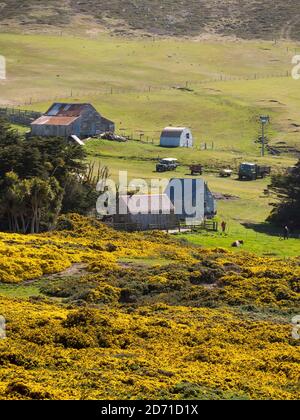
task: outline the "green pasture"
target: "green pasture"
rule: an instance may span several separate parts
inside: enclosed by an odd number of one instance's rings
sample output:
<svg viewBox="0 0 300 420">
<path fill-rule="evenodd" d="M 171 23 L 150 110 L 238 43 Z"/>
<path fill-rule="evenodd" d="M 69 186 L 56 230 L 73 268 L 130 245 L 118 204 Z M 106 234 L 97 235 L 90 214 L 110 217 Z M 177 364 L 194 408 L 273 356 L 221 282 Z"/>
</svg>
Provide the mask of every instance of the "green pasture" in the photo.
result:
<svg viewBox="0 0 300 420">
<path fill-rule="evenodd" d="M 38 283 L 26 284 L 16 285 L 12 285 L 0 283 L 0 295 L 10 297 L 23 299 L 27 299 L 34 296 L 39 296 L 40 294 Z"/>
<path fill-rule="evenodd" d="M 192 128 L 197 148 L 213 148 L 225 165 L 235 159 L 244 159 L 246 155 L 253 159 L 259 156 L 259 147 L 255 142 L 260 134 L 259 115 L 268 113 L 271 117 L 271 124 L 266 132 L 272 144 L 283 141 L 294 146 L 298 144 L 298 111 L 300 104 L 297 92 L 299 82 L 293 80 L 290 75 L 292 67 L 291 61 L 298 48 L 294 43 L 284 42 L 275 44 L 267 41 L 201 41 L 173 39 L 124 39 L 102 35 L 94 39 L 70 37 L 57 37 L 42 35 L 21 35 L 2 33 L 0 37 L 0 54 L 7 58 L 7 81 L 0 83 L 0 104 L 19 105 L 23 108 L 45 111 L 53 101 L 91 102 L 102 114 L 115 121 L 118 133 L 158 145 L 161 129 L 167 125 L 185 125 Z M 175 151 L 188 162 L 195 155 L 186 151 Z M 110 155 L 113 146 L 101 144 L 102 154 Z M 154 149 L 144 147 L 148 155 L 156 157 L 159 153 Z M 125 155 L 132 153 L 133 146 L 126 145 Z M 97 148 L 91 146 L 91 153 L 98 153 Z M 134 154 L 140 153 L 139 147 Z M 190 90 L 178 90 L 186 87 Z"/>
<path fill-rule="evenodd" d="M 44 35 L 28 35 L 1 33 L 0 38 L 0 53 L 7 58 L 8 82 L 2 86 L 2 100 L 6 99 L 11 102 L 42 98 L 52 98 L 54 94 L 60 96 L 73 90 L 85 91 L 89 94 L 96 91 L 102 92 L 111 87 L 126 89 L 142 89 L 150 86 L 163 88 L 167 86 L 184 85 L 187 81 L 192 83 L 207 80 L 234 77 L 243 77 L 280 74 L 291 70 L 291 59 L 298 47 L 293 43 L 281 43 L 275 44 L 265 41 L 217 42 L 170 39 L 148 40 L 135 38 L 127 39 L 102 35 L 95 39 L 68 37 L 56 37 Z"/>
<path fill-rule="evenodd" d="M 272 230 L 262 224 L 255 225 L 255 230 L 252 228 L 246 228 L 241 225 L 230 220 L 229 223 L 229 230 L 225 235 L 218 233 L 202 232 L 198 234 L 181 234 L 180 237 L 184 237 L 190 242 L 205 247 L 212 248 L 219 247 L 235 251 L 236 252 L 243 252 L 245 251 L 258 254 L 258 255 L 265 256 L 285 258 L 292 257 L 299 257 L 300 253 L 300 246 L 299 235 L 286 241 L 282 240 L 282 233 L 277 229 Z M 244 240 L 244 245 L 239 248 L 233 248 L 232 245 L 237 240 Z"/>
</svg>

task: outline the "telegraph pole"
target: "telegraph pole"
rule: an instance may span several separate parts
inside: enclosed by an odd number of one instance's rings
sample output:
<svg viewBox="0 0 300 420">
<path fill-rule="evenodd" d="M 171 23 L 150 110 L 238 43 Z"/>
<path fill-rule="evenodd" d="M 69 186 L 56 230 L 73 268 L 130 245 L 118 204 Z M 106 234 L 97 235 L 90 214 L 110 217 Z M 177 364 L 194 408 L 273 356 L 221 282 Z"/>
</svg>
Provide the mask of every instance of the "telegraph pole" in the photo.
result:
<svg viewBox="0 0 300 420">
<path fill-rule="evenodd" d="M 260 121 L 262 125 L 262 150 L 261 154 L 263 158 L 265 155 L 265 147 L 266 143 L 265 132 L 265 126 L 270 120 L 269 116 L 260 116 Z"/>
</svg>

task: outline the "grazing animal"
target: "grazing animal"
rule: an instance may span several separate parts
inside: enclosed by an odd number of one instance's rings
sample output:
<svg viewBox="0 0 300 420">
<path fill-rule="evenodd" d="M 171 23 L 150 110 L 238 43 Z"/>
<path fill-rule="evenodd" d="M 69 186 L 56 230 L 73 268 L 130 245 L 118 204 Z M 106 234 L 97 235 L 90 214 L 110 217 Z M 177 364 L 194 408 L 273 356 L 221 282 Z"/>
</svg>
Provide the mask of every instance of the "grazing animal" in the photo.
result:
<svg viewBox="0 0 300 420">
<path fill-rule="evenodd" d="M 232 247 L 242 247 L 240 246 L 244 245 L 244 241 L 242 240 L 239 240 L 235 241 L 232 245 Z"/>
</svg>

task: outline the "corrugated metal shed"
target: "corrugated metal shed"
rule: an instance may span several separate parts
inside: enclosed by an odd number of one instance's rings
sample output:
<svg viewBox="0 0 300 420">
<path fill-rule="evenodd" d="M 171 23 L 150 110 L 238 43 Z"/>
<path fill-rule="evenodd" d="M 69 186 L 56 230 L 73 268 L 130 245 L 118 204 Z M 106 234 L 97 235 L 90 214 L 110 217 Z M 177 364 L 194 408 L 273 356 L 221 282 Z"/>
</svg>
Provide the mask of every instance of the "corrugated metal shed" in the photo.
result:
<svg viewBox="0 0 300 420">
<path fill-rule="evenodd" d="M 193 145 L 193 138 L 192 133 L 190 129 L 185 127 L 167 127 L 162 131 L 160 139 L 160 146 L 165 147 L 192 147 Z"/>
<path fill-rule="evenodd" d="M 31 135 L 36 136 L 40 136 L 51 137 L 55 136 L 62 137 L 68 137 L 71 135 L 75 135 L 81 138 L 85 138 L 98 135 L 108 131 L 113 132 L 115 131 L 115 124 L 111 121 L 101 116 L 97 110 L 90 104 L 85 103 L 81 104 L 73 103 L 54 103 L 48 110 L 43 117 L 39 118 L 31 124 Z"/>
</svg>

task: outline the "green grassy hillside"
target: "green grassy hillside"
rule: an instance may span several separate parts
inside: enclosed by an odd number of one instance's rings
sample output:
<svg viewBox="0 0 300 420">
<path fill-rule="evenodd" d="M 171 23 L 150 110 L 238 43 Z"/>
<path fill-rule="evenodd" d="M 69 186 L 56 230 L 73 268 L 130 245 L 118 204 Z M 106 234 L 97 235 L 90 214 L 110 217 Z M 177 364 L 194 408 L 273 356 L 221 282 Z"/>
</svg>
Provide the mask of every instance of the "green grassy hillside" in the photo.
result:
<svg viewBox="0 0 300 420">
<path fill-rule="evenodd" d="M 285 153 L 276 157 L 269 155 L 261 159 L 259 145 L 255 142 L 260 134 L 259 114 L 271 115 L 271 123 L 267 129 L 267 135 L 272 145 L 277 146 L 300 148 L 298 110 L 300 106 L 300 99 L 297 93 L 298 82 L 290 77 L 291 57 L 297 52 L 297 45 L 292 43 L 250 42 L 198 42 L 175 40 L 146 41 L 141 39 L 125 40 L 103 36 L 95 40 L 68 37 L 28 36 L 0 34 L 0 52 L 8 58 L 8 80 L 1 83 L 0 102 L 44 112 L 54 100 L 93 103 L 101 113 L 115 121 L 119 133 L 131 136 L 136 139 L 125 144 L 91 139 L 86 146 L 91 161 L 98 161 L 108 166 L 113 177 L 117 178 L 119 170 L 127 170 L 130 178 L 142 178 L 150 179 L 158 176 L 154 171 L 157 158 L 176 157 L 182 165 L 177 172 L 177 176 L 187 176 L 190 163 L 199 162 L 205 166 L 205 176 L 213 192 L 235 195 L 238 200 L 218 202 L 219 216 L 229 222 L 232 234 L 224 244 L 230 246 L 232 239 L 249 237 L 250 231 L 244 227 L 245 223 L 262 223 L 270 212 L 269 201 L 263 194 L 269 180 L 245 184 L 235 180 L 223 180 L 217 177 L 219 168 L 229 164 L 235 171 L 242 160 L 249 160 L 269 164 L 275 172 L 294 164 L 298 155 L 294 153 Z M 168 124 L 191 126 L 197 146 L 192 150 L 182 149 L 167 150 L 158 146 L 161 129 Z M 274 252 L 277 241 L 265 252 Z M 254 230 L 253 247 L 258 239 Z M 209 150 L 202 150 L 206 142 Z M 177 89 L 187 86 L 189 90 Z M 266 234 L 263 239 L 268 243 Z"/>
<path fill-rule="evenodd" d="M 7 58 L 8 80 L 1 83 L 0 104 L 21 104 L 26 107 L 44 111 L 53 100 L 84 101 L 91 102 L 104 114 L 116 121 L 118 130 L 138 138 L 142 130 L 145 138 L 157 143 L 161 129 L 168 124 L 185 124 L 193 129 L 197 144 L 214 142 L 217 151 L 245 152 L 256 154 L 258 150 L 254 142 L 259 134 L 258 116 L 261 112 L 272 115 L 272 124 L 267 133 L 272 142 L 285 141 L 292 145 L 297 144 L 299 99 L 295 93 L 299 82 L 293 80 L 290 76 L 292 56 L 297 52 L 297 45 L 289 43 L 276 45 L 266 42 L 222 42 L 218 43 L 165 40 L 153 42 L 142 40 L 123 40 L 104 37 L 95 40 L 41 36 L 24 36 L 0 34 L 0 53 Z M 177 90 L 188 85 L 191 91 Z"/>
</svg>

